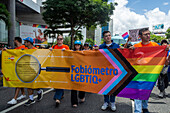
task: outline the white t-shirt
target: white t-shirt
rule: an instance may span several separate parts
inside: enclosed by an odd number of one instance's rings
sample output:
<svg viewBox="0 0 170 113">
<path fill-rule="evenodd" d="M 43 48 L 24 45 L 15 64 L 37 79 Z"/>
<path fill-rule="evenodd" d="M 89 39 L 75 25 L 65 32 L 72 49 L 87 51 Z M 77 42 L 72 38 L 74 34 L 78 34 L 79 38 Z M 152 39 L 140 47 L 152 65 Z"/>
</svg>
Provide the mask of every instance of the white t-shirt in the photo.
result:
<svg viewBox="0 0 170 113">
<path fill-rule="evenodd" d="M 108 44 L 105 45 L 108 47 L 112 44 L 112 43 Z"/>
</svg>

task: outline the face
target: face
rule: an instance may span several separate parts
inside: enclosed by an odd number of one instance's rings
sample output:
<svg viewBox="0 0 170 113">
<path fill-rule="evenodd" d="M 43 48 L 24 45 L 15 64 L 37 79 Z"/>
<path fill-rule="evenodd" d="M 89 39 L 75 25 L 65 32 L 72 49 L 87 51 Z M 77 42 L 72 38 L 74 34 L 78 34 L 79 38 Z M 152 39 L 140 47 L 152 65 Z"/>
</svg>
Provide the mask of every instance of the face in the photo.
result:
<svg viewBox="0 0 170 113">
<path fill-rule="evenodd" d="M 63 37 L 61 35 L 57 37 L 57 43 L 59 44 L 63 44 Z"/>
<path fill-rule="evenodd" d="M 86 43 L 84 46 L 85 51 L 86 50 L 90 49 L 89 48 L 89 47 Z"/>
<path fill-rule="evenodd" d="M 38 29 L 38 32 L 41 33 L 41 31 L 42 30 Z"/>
<path fill-rule="evenodd" d="M 111 35 L 108 31 L 108 33 L 105 33 L 104 36 L 104 40 L 107 42 L 111 42 Z"/>
<path fill-rule="evenodd" d="M 75 49 L 78 50 L 79 50 L 81 46 L 79 44 L 75 44 Z"/>
<path fill-rule="evenodd" d="M 167 43 L 163 43 L 162 46 L 167 45 L 169 45 Z"/>
<path fill-rule="evenodd" d="M 150 38 L 150 33 L 148 29 L 146 32 L 145 30 L 142 34 L 141 38 L 143 42 L 149 42 Z"/>
<path fill-rule="evenodd" d="M 27 48 L 29 44 L 29 42 L 25 40 L 24 40 L 24 44 Z"/>
<path fill-rule="evenodd" d="M 14 40 L 14 45 L 17 46 L 18 41 L 16 40 Z"/>
</svg>

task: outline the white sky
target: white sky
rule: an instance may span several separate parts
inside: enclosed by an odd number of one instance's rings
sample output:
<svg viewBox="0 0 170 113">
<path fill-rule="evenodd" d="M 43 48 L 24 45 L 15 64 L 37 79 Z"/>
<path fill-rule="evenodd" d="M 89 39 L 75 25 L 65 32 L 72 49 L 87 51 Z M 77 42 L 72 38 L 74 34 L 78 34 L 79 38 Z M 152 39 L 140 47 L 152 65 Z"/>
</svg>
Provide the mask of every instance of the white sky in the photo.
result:
<svg viewBox="0 0 170 113">
<path fill-rule="evenodd" d="M 118 6 L 116 6 L 116 10 L 114 10 L 114 13 L 113 18 L 114 22 L 113 29 L 115 35 L 115 33 L 122 34 L 126 32 L 130 30 L 128 29 L 134 29 L 146 27 L 149 27 L 152 32 L 152 26 L 155 25 L 160 24 L 164 24 L 165 29 L 163 30 L 166 31 L 170 26 L 170 9 L 167 15 L 166 13 L 165 13 L 159 10 L 159 7 L 155 8 L 156 9 L 150 10 L 148 11 L 144 9 L 145 12 L 144 15 L 137 14 L 134 12 L 129 9 L 131 8 L 126 7 L 128 0 L 116 0 L 114 1 L 118 3 Z"/>
</svg>

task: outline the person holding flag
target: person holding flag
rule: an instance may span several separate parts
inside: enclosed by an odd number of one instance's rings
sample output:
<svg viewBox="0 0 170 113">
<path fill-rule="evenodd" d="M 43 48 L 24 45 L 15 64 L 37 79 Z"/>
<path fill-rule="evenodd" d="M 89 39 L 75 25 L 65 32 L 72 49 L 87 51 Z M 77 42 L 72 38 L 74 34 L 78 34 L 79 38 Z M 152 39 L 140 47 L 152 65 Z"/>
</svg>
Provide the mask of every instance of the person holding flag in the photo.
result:
<svg viewBox="0 0 170 113">
<path fill-rule="evenodd" d="M 22 99 L 26 98 L 25 91 L 24 91 L 24 88 L 17 88 L 15 89 L 15 95 L 14 95 L 14 98 L 8 102 L 7 102 L 7 104 L 14 105 L 14 104 L 17 104 L 17 102 L 18 100 L 22 100 Z M 15 37 L 14 41 L 15 49 L 28 49 L 27 47 L 25 47 L 25 45 L 22 45 L 22 39 L 20 37 Z M 19 92 L 21 90 L 22 95 L 20 97 L 17 96 L 19 95 Z M 18 98 L 17 97 L 18 97 Z"/>
<path fill-rule="evenodd" d="M 112 42 L 111 38 L 111 34 L 110 31 L 105 31 L 101 34 L 103 34 L 103 37 L 105 41 L 102 45 L 99 46 L 99 49 L 115 49 L 121 47 L 119 45 L 113 42 Z M 115 95 L 104 95 L 104 103 L 101 108 L 102 110 L 106 110 L 109 106 L 109 103 L 112 111 L 116 111 L 115 100 Z"/>
<path fill-rule="evenodd" d="M 135 49 L 135 47 L 144 47 L 155 46 L 159 46 L 157 43 L 153 42 L 150 41 L 150 32 L 148 28 L 142 28 L 144 29 L 140 29 L 139 32 L 139 37 L 141 38 L 142 42 L 140 42 L 130 47 L 131 49 Z M 143 110 L 143 113 L 149 113 L 148 108 L 148 100 L 142 100 L 134 99 L 134 105 L 135 103 L 134 107 L 135 105 L 134 113 L 142 113 Z"/>
</svg>

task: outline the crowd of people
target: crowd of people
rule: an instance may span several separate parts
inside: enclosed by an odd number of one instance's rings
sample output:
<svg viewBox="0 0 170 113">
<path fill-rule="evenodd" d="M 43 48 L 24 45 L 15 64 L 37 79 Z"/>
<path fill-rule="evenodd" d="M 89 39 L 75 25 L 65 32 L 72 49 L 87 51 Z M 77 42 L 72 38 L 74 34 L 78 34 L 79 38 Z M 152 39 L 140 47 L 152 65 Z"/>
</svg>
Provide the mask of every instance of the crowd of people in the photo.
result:
<svg viewBox="0 0 170 113">
<path fill-rule="evenodd" d="M 99 46 L 95 45 L 94 44 L 93 49 L 97 50 L 100 49 L 114 49 L 119 48 L 123 49 L 125 48 L 134 49 L 137 47 L 157 46 L 159 46 L 157 43 L 150 41 L 150 33 L 149 29 L 144 28 L 146 29 L 141 29 L 139 32 L 139 37 L 140 37 L 142 41 L 141 42 L 134 45 L 133 46 L 128 44 L 128 43 L 130 39 L 129 37 L 127 42 L 123 47 L 115 43 L 111 40 L 111 33 L 108 31 L 104 31 L 103 34 L 104 43 Z M 168 86 L 168 71 L 170 74 L 170 68 L 166 68 L 169 64 L 170 58 L 168 55 L 165 64 L 164 69 L 166 69 L 166 73 L 160 73 L 160 75 L 158 81 L 158 89 L 160 90 L 160 94 L 157 95 L 161 98 L 162 98 L 166 96 L 166 94 L 165 90 Z M 14 49 L 37 49 L 33 44 L 34 40 L 30 37 L 23 39 L 24 41 L 24 45 L 22 45 L 22 39 L 19 37 L 15 37 L 14 43 L 16 48 Z M 78 98 L 80 99 L 80 103 L 84 103 L 85 101 L 85 92 L 81 91 L 71 90 L 71 104 L 74 108 L 78 107 Z M 116 95 L 112 95 L 114 94 L 110 95 L 104 95 L 104 102 L 102 106 L 101 105 L 101 110 L 106 110 L 110 105 L 110 109 L 113 111 L 116 111 L 116 107 L 115 100 Z M 134 111 L 136 113 L 149 113 L 148 106 L 148 100 L 140 100 L 134 99 L 135 108 Z M 38 98 L 37 96 L 37 101 L 40 101 L 43 97 L 43 91 L 42 89 L 33 89 L 27 88 L 28 92 L 29 100 L 24 104 L 27 106 L 31 105 L 31 104 L 35 103 L 35 101 L 33 97 L 33 92 L 36 90 L 37 92 Z M 6 103 L 9 104 L 17 104 L 17 101 L 22 99 L 26 98 L 26 95 L 24 91 L 24 88 L 16 88 L 15 91 L 14 98 L 8 102 Z M 67 45 L 63 44 L 63 37 L 62 35 L 58 35 L 57 38 L 57 44 L 49 48 L 52 51 L 54 49 L 69 50 L 69 48 Z M 85 42 L 83 48 L 81 41 L 77 40 L 74 43 L 74 47 L 73 51 L 79 51 L 90 50 L 90 46 L 89 43 Z M 54 99 L 57 107 L 61 104 L 61 100 L 64 96 L 64 90 L 62 89 L 55 89 Z M 167 45 L 169 44 L 167 40 L 162 40 L 161 45 Z M 18 97 L 20 90 L 21 92 L 21 96 Z M 169 46 L 167 46 L 168 51 L 169 50 Z M 77 94 L 78 91 L 78 96 Z"/>
</svg>

